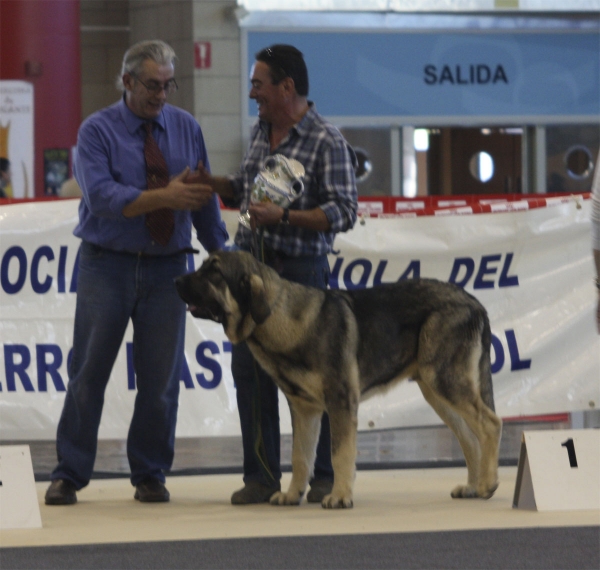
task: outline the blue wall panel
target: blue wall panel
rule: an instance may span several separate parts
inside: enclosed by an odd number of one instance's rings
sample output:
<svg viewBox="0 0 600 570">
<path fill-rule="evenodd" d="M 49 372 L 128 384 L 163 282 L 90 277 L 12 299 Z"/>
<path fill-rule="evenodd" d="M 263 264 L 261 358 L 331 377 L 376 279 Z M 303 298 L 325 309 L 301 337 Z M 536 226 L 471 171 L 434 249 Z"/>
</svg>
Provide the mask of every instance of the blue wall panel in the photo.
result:
<svg viewBox="0 0 600 570">
<path fill-rule="evenodd" d="M 311 85 L 310 98 L 316 102 L 319 112 L 327 116 L 382 117 L 392 116 L 455 117 L 495 116 L 509 119 L 513 116 L 544 117 L 585 116 L 593 120 L 600 118 L 600 36 L 596 33 L 487 32 L 471 33 L 272 32 L 249 30 L 248 35 L 248 70 L 253 65 L 255 52 L 273 43 L 287 43 L 297 46 L 304 54 L 308 66 Z M 256 106 L 250 101 L 249 116 L 256 116 Z"/>
</svg>

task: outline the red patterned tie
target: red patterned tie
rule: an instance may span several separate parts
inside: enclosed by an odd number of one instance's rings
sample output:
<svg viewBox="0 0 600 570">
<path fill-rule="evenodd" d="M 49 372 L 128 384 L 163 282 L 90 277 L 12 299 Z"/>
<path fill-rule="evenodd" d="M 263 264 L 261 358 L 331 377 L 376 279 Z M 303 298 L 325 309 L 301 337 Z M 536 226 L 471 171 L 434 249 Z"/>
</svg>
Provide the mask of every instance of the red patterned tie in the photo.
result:
<svg viewBox="0 0 600 570">
<path fill-rule="evenodd" d="M 152 122 L 145 122 L 146 135 L 144 153 L 146 163 L 147 183 L 148 190 L 165 187 L 169 184 L 169 175 L 167 165 L 164 156 L 160 150 L 152 133 Z M 167 245 L 173 233 L 174 227 L 174 214 L 172 209 L 164 208 L 146 214 L 145 221 L 153 240 L 161 245 Z"/>
</svg>

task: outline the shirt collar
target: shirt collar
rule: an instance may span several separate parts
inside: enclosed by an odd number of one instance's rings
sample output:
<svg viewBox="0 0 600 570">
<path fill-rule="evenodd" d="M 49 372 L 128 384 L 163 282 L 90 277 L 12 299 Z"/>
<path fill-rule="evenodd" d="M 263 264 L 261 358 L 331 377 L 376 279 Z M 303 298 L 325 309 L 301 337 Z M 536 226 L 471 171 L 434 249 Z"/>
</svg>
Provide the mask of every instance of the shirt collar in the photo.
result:
<svg viewBox="0 0 600 570">
<path fill-rule="evenodd" d="M 121 116 L 129 133 L 133 136 L 148 120 L 139 117 L 132 112 L 125 103 L 125 94 L 124 94 L 120 101 L 119 105 Z M 163 109 L 158 117 L 152 120 L 153 122 L 160 126 L 161 130 L 165 130 L 165 121 L 164 112 L 165 108 L 163 106 Z"/>
<path fill-rule="evenodd" d="M 294 125 L 290 128 L 290 131 L 295 130 L 300 135 L 304 135 L 308 133 L 315 119 L 317 113 L 316 106 L 313 101 L 308 101 L 309 109 L 298 123 Z M 267 122 L 259 119 L 259 123 L 260 127 L 267 137 L 268 138 L 269 134 L 270 124 Z"/>
<path fill-rule="evenodd" d="M 302 136 L 308 134 L 315 120 L 316 114 L 316 106 L 313 101 L 308 101 L 308 110 L 302 118 L 293 128 Z"/>
</svg>

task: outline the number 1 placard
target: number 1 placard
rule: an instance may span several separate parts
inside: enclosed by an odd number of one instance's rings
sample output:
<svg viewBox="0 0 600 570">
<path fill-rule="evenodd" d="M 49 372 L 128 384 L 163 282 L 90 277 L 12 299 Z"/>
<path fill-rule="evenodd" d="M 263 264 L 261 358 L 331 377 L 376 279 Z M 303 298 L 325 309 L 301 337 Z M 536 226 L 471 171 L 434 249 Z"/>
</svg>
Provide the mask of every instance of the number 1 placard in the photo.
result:
<svg viewBox="0 0 600 570">
<path fill-rule="evenodd" d="M 531 509 L 540 511 L 600 509 L 600 430 L 591 429 L 563 430 L 529 431 L 523 432 L 513 504 L 513 508 Z"/>
</svg>

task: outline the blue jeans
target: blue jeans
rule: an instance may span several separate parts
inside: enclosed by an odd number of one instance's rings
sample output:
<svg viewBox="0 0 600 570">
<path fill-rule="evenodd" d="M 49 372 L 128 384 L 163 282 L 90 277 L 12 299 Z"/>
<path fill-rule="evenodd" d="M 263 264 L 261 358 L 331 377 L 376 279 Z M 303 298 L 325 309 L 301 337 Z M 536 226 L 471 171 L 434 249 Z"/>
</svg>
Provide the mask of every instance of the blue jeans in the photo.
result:
<svg viewBox="0 0 600 570">
<path fill-rule="evenodd" d="M 115 252 L 81 242 L 72 356 L 69 366 L 69 383 L 57 434 L 58 465 L 51 475 L 51 479 L 69 479 L 79 489 L 88 484 L 93 471 L 105 389 L 130 319 L 133 324 L 133 359 L 136 376 L 137 392 L 127 440 L 127 452 L 133 486 L 150 476 L 164 482 L 164 471 L 170 469 L 173 459 L 180 376 L 183 361 L 186 307 L 176 291 L 173 281 L 175 277 L 186 272 L 186 257 L 184 253 L 161 257 L 147 257 Z"/>
<path fill-rule="evenodd" d="M 278 483 L 281 477 L 280 458 L 280 435 L 278 390 L 272 379 L 255 361 L 246 343 L 240 343 L 232 347 L 232 373 L 236 386 L 236 394 L 241 427 L 244 456 L 244 483 L 255 481 L 271 486 Z M 322 289 L 326 289 L 329 279 L 329 267 L 326 255 L 312 257 L 284 258 L 276 264 L 282 278 Z M 331 462 L 331 440 L 328 414 L 323 414 L 314 472 L 314 479 L 333 481 L 333 470 Z"/>
</svg>

